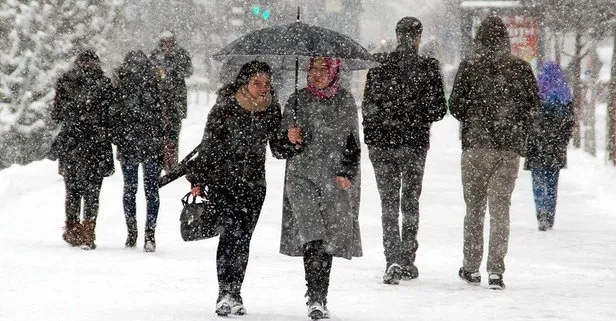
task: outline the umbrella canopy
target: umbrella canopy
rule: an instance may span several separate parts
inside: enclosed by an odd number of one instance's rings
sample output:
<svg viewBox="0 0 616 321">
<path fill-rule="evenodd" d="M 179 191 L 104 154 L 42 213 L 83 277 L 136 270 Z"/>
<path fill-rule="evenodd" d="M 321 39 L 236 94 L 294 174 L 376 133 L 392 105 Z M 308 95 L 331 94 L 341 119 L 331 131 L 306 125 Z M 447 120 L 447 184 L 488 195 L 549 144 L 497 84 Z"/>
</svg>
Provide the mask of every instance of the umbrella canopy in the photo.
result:
<svg viewBox="0 0 616 321">
<path fill-rule="evenodd" d="M 345 35 L 332 30 L 299 22 L 274 26 L 257 30 L 242 36 L 223 48 L 213 56 L 216 60 L 227 63 L 240 65 L 253 60 L 259 60 L 271 63 L 275 69 L 292 70 L 296 68 L 296 58 L 301 62 L 313 57 L 328 57 L 341 59 L 343 68 L 347 70 L 353 70 L 368 69 L 379 65 L 367 50 L 356 41 Z"/>
</svg>

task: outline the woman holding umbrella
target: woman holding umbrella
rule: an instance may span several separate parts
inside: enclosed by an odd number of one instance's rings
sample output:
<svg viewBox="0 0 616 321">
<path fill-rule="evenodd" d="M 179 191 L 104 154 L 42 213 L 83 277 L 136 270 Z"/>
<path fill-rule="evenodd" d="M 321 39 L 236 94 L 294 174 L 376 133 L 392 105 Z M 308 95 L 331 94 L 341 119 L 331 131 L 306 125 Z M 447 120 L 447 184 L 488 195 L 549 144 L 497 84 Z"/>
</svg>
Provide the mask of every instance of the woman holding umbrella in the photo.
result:
<svg viewBox="0 0 616 321">
<path fill-rule="evenodd" d="M 188 170 L 187 177 L 193 187 L 192 192 L 195 196 L 203 194 L 203 189 L 207 186 L 212 201 L 219 216 L 219 223 L 221 229 L 216 258 L 219 289 L 219 294 L 216 305 L 216 313 L 221 316 L 232 314 L 242 315 L 246 313 L 240 293 L 248 262 L 250 241 L 259 217 L 266 192 L 265 175 L 265 166 L 266 148 L 268 141 L 273 149 L 278 146 L 281 111 L 271 86 L 272 71 L 267 63 L 253 61 L 243 65 L 234 81 L 218 90 L 218 100 L 209 113 L 203 138 L 199 148 L 199 153 Z"/>
<path fill-rule="evenodd" d="M 287 158 L 284 194 L 281 242 L 281 253 L 290 256 L 303 256 L 305 277 L 307 284 L 308 316 L 313 319 L 327 318 L 329 314 L 326 306 L 332 260 L 334 256 L 350 259 L 354 256 L 362 256 L 358 221 L 360 178 L 359 168 L 360 154 L 357 108 L 352 94 L 341 87 L 340 71 L 341 63 L 339 59 L 318 57 L 311 59 L 307 79 L 307 87 L 290 96 L 284 112 L 282 127 L 290 143 L 296 146 L 294 155 L 273 154 L 279 158 Z"/>
</svg>

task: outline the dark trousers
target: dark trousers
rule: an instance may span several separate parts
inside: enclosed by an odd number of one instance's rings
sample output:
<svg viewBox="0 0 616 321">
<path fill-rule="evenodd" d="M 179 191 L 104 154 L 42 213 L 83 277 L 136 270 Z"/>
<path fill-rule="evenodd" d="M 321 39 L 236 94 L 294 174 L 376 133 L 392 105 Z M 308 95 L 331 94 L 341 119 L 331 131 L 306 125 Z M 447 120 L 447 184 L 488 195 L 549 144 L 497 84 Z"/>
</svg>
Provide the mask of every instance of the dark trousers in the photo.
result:
<svg viewBox="0 0 616 321">
<path fill-rule="evenodd" d="M 369 146 L 369 157 L 372 163 L 381 200 L 382 216 L 383 241 L 385 257 L 388 265 L 395 263 L 401 264 L 402 266 L 414 264 L 418 244 L 417 237 L 419 222 L 419 200 L 421 192 L 425 164 L 427 153 L 427 149 L 415 149 L 408 147 L 388 148 Z M 402 215 L 401 230 L 399 221 L 400 211 Z"/>
<path fill-rule="evenodd" d="M 220 293 L 228 293 L 239 294 L 244 278 L 248 262 L 250 241 L 258 220 L 264 200 L 266 190 L 263 186 L 254 187 L 248 188 L 242 187 L 224 190 L 213 190 L 211 198 L 220 214 L 220 225 L 222 229 L 219 238 L 217 253 L 217 271 Z"/>
<path fill-rule="evenodd" d="M 88 177 L 80 177 L 76 175 L 71 175 L 69 174 L 64 176 L 65 188 L 66 192 L 65 205 L 66 222 L 71 223 L 75 223 L 80 222 L 82 197 L 83 199 L 83 216 L 85 220 L 96 220 L 98 214 L 100 190 L 101 190 L 103 178 L 96 175 Z"/>
<path fill-rule="evenodd" d="M 556 208 L 559 173 L 560 169 L 556 168 L 540 168 L 531 170 L 534 197 L 537 214 L 544 214 L 550 217 L 554 217 Z"/>
<path fill-rule="evenodd" d="M 329 282 L 333 256 L 325 251 L 322 240 L 307 242 L 303 247 L 303 255 L 305 274 L 305 279 L 307 283 L 307 297 L 312 301 L 325 302 L 328 294 Z"/>
<path fill-rule="evenodd" d="M 141 163 L 128 160 L 123 161 L 122 166 L 122 171 L 124 179 L 124 186 L 123 205 L 126 222 L 129 229 L 136 228 L 136 195 L 138 188 L 138 179 L 139 165 L 142 164 L 143 170 L 143 182 L 146 199 L 147 214 L 146 219 L 146 229 L 154 229 L 156 225 L 160 202 L 158 185 L 157 180 L 160 173 L 160 167 L 158 159 L 152 159 Z"/>
</svg>

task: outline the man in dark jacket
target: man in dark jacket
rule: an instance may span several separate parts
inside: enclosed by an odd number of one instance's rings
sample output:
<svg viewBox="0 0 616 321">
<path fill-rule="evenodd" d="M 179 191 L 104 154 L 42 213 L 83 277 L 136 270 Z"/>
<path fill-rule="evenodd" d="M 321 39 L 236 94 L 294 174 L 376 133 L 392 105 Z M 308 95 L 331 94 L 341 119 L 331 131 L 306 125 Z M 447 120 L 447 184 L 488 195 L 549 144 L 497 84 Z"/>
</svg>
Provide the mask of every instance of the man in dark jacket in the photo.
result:
<svg viewBox="0 0 616 321">
<path fill-rule="evenodd" d="M 193 69 L 189 53 L 184 48 L 177 46 L 175 37 L 173 33 L 169 31 L 164 31 L 161 35 L 159 47 L 152 52 L 150 58 L 156 70 L 163 109 L 165 125 L 165 147 L 163 164 L 163 168 L 167 171 L 178 162 L 179 137 L 182 119 L 185 119 L 187 115 L 187 91 L 185 78 L 189 77 L 193 74 Z"/>
<path fill-rule="evenodd" d="M 114 170 L 112 146 L 110 136 L 109 109 L 114 98 L 112 82 L 103 74 L 98 56 L 92 51 L 86 50 L 77 57 L 74 68 L 62 76 L 57 82 L 56 91 L 51 117 L 61 125 L 61 129 L 52 146 L 52 155 L 59 160 L 59 172 L 64 178 L 66 190 L 65 210 L 66 214 L 66 224 L 63 239 L 72 246 L 81 246 L 85 249 L 95 249 L 95 229 L 98 212 L 100 191 L 104 177 L 112 174 Z M 80 223 L 82 197 L 84 202 L 83 209 L 83 223 Z"/>
<path fill-rule="evenodd" d="M 487 269 L 489 276 L 489 287 L 495 289 L 504 289 L 503 275 L 505 268 L 504 259 L 507 252 L 510 227 L 509 213 L 512 193 L 514 189 L 519 167 L 520 157 L 525 155 L 527 137 L 531 129 L 531 116 L 538 114 L 540 109 L 538 89 L 530 65 L 526 62 L 512 55 L 506 26 L 499 17 L 491 16 L 481 22 L 474 44 L 474 52 L 471 57 L 462 61 L 457 73 L 450 101 L 450 113 L 461 122 L 462 155 L 461 166 L 466 213 L 464 224 L 464 257 L 463 266 L 459 271 L 459 276 L 469 284 L 479 285 L 481 281 L 479 270 L 483 254 L 483 225 L 487 204 L 490 214 L 490 236 Z"/>
<path fill-rule="evenodd" d="M 381 200 L 382 214 L 383 242 L 387 264 L 383 282 L 387 284 L 398 284 L 401 278 L 412 279 L 418 277 L 418 271 L 414 263 L 418 246 L 417 237 L 419 218 L 419 203 L 426 157 L 428 149 L 431 123 L 442 119 L 446 113 L 446 102 L 439 67 L 439 63 L 436 59 L 420 56 L 418 52 L 422 31 L 422 23 L 414 17 L 404 17 L 396 24 L 396 32 L 399 45 L 394 52 L 374 55 L 382 65 L 369 71 L 367 78 L 362 109 L 363 115 L 364 137 L 374 169 Z M 400 210 L 402 214 L 402 228 L 400 232 L 399 222 Z"/>
</svg>

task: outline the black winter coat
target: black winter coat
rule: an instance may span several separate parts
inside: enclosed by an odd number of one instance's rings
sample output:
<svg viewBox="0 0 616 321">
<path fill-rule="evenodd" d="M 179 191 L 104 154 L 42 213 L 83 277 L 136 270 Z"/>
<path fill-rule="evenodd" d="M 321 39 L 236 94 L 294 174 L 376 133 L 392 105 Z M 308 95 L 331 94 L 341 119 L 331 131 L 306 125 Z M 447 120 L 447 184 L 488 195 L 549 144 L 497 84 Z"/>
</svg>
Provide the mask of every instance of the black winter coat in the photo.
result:
<svg viewBox="0 0 616 321">
<path fill-rule="evenodd" d="M 567 146 L 572 135 L 574 120 L 572 107 L 571 103 L 564 105 L 559 104 L 551 105 L 548 103 L 544 103 L 543 108 L 544 112 L 537 120 L 531 133 L 528 143 L 527 157 L 525 163 L 525 169 L 540 169 L 544 168 L 555 169 L 559 169 L 565 167 L 567 163 Z"/>
<path fill-rule="evenodd" d="M 391 147 L 407 146 L 423 149 L 428 149 L 431 123 L 442 119 L 446 113 L 447 109 L 442 80 L 440 73 L 439 62 L 435 59 L 418 55 L 414 47 L 399 46 L 395 52 L 375 55 L 376 60 L 380 62 L 380 66 L 370 70 L 367 77 L 362 107 L 364 134 L 364 141 L 368 146 Z"/>
<path fill-rule="evenodd" d="M 52 157 L 59 159 L 59 173 L 64 176 L 73 176 L 83 179 L 90 177 L 102 177 L 111 175 L 114 171 L 113 155 L 110 130 L 109 111 L 114 98 L 114 89 L 109 79 L 105 77 L 101 69 L 91 69 L 86 71 L 79 69 L 74 69 L 63 75 L 57 82 L 55 99 L 51 117 L 61 124 L 61 129 L 52 146 Z"/>
<path fill-rule="evenodd" d="M 539 113 L 540 102 L 537 84 L 529 64 L 521 59 L 507 53 L 483 52 L 479 51 L 475 56 L 461 62 L 456 77 L 449 104 L 451 114 L 461 122 L 461 129 L 462 149 L 480 148 L 512 151 L 522 156 L 526 155 L 526 142 L 531 129 L 532 118 Z"/>
<path fill-rule="evenodd" d="M 177 122 L 187 117 L 187 90 L 185 78 L 190 77 L 194 71 L 189 53 L 183 48 L 176 46 L 169 54 L 165 54 L 161 48 L 154 50 L 151 54 L 150 59 L 155 67 L 158 71 L 158 77 L 162 100 L 169 108 L 167 117 L 173 122 Z"/>
<path fill-rule="evenodd" d="M 152 159 L 161 159 L 163 151 L 163 141 L 165 136 L 163 130 L 163 115 L 162 108 L 159 102 L 159 93 L 154 73 L 149 63 L 141 66 L 124 65 L 119 74 L 118 94 L 120 95 L 112 113 L 114 132 L 114 142 L 118 147 L 120 159 L 136 162 L 142 162 Z"/>
<path fill-rule="evenodd" d="M 233 189 L 244 186 L 266 186 L 265 173 L 266 145 L 269 141 L 271 149 L 279 148 L 282 138 L 279 132 L 281 120 L 281 107 L 275 99 L 265 111 L 259 112 L 250 112 L 242 108 L 233 96 L 219 96 L 217 101 L 209 113 L 202 141 L 199 147 L 199 153 L 188 170 L 187 179 L 194 185 L 211 187 L 215 189 Z"/>
</svg>

